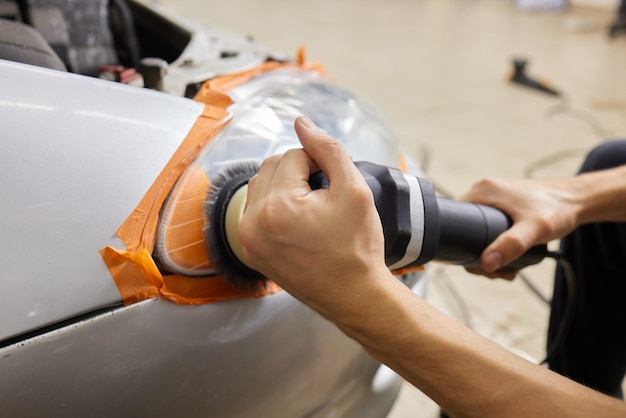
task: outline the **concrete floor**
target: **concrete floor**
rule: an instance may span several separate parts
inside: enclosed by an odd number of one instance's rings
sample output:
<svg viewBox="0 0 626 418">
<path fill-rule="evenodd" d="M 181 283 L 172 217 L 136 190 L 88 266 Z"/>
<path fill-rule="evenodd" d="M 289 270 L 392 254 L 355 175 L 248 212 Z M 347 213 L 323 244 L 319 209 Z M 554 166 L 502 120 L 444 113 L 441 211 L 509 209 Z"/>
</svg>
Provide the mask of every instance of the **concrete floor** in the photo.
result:
<svg viewBox="0 0 626 418">
<path fill-rule="evenodd" d="M 307 45 L 309 60 L 322 62 L 341 85 L 369 99 L 384 113 L 407 152 L 421 162 L 429 177 L 445 191 L 455 196 L 462 193 L 481 177 L 566 176 L 575 172 L 585 151 L 606 138 L 626 135 L 626 36 L 610 41 L 606 29 L 614 17 L 614 9 L 574 6 L 556 13 L 518 11 L 513 0 L 328 0 L 302 1 L 284 0 L 205 2 L 190 0 L 168 0 L 162 2 L 235 33 L 252 35 L 257 41 L 285 52 L 295 52 L 300 45 Z M 432 265 L 428 301 L 503 346 L 538 360 L 543 359 L 548 309 L 519 278 L 516 282 L 492 281 L 467 274 L 462 268 Z M 528 73 L 548 81 L 567 95 L 567 102 L 507 83 L 513 56 L 529 59 Z M 406 385 L 389 417 L 438 417 L 438 407 L 413 387 Z M 547 297 L 551 294 L 553 262 L 547 261 L 524 272 Z M 544 157 L 552 158 L 548 165 L 539 164 Z"/>
</svg>

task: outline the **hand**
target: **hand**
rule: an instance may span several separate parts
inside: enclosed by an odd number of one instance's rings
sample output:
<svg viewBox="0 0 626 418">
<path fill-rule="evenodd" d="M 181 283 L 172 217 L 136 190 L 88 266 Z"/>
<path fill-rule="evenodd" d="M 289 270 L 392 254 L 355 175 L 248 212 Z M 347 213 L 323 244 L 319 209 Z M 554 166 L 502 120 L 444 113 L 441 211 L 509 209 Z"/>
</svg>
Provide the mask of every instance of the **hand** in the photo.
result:
<svg viewBox="0 0 626 418">
<path fill-rule="evenodd" d="M 349 299 L 341 296 L 367 284 L 368 278 L 375 281 L 378 276 L 382 278 L 390 274 L 384 263 L 384 241 L 381 223 L 376 210 L 372 194 L 364 179 L 340 144 L 317 128 L 307 118 L 299 117 L 294 125 L 304 149 L 291 149 L 282 155 L 271 157 L 263 163 L 259 173 L 249 181 L 247 206 L 240 224 L 239 235 L 244 248 L 244 256 L 249 265 L 277 283 L 294 296 L 319 311 L 338 309 Z M 328 189 L 311 190 L 308 183 L 309 176 L 321 169 L 329 181 Z"/>
<path fill-rule="evenodd" d="M 507 213 L 514 222 L 512 227 L 500 235 L 493 243 L 486 248 L 481 257 L 481 269 L 467 269 L 473 273 L 493 278 L 497 277 L 512 280 L 517 272 L 503 271 L 500 268 L 513 261 L 533 246 L 563 237 L 576 227 L 579 208 L 576 200 L 570 191 L 572 179 L 517 180 L 485 179 L 474 184 L 469 191 L 459 198 L 463 200 L 493 206 Z"/>
</svg>

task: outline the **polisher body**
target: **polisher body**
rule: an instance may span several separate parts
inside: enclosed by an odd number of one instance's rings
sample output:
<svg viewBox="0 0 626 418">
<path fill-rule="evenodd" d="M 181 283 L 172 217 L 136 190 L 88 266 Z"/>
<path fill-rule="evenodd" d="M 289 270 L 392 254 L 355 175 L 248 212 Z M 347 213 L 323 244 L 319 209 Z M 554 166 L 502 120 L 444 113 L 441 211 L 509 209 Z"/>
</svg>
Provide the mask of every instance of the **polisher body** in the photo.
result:
<svg viewBox="0 0 626 418">
<path fill-rule="evenodd" d="M 479 267 L 481 255 L 488 245 L 512 225 L 510 218 L 503 212 L 493 207 L 438 197 L 431 182 L 425 179 L 406 174 L 395 168 L 364 161 L 355 163 L 371 190 L 383 229 L 385 241 L 385 262 L 390 269 L 396 270 L 420 266 L 432 260 L 470 267 Z M 237 250 L 242 245 L 238 242 L 237 223 L 227 213 L 243 214 L 244 198 L 229 200 L 235 194 L 242 196 L 236 189 L 247 187 L 247 180 L 257 173 L 253 166 L 240 167 L 230 167 L 223 181 L 213 185 L 213 193 L 208 205 L 212 227 L 206 237 L 212 259 L 221 258 L 225 277 L 238 286 L 249 281 L 257 281 L 263 277 L 246 265 L 241 252 Z M 511 270 L 517 270 L 540 262 L 547 254 L 546 245 L 538 245 L 504 268 Z M 313 190 L 328 187 L 328 179 L 320 172 L 310 176 L 309 183 Z"/>
</svg>

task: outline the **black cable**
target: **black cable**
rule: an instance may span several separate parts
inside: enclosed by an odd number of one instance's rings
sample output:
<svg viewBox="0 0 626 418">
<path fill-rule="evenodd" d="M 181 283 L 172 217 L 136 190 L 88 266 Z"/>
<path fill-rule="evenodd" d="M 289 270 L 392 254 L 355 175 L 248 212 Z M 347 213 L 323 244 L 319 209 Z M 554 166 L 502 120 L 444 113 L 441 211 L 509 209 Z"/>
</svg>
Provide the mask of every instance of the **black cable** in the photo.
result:
<svg viewBox="0 0 626 418">
<path fill-rule="evenodd" d="M 577 147 L 579 148 L 564 149 L 545 156 L 526 165 L 523 171 L 524 178 L 535 178 L 534 173 L 540 169 L 541 169 L 565 159 L 572 158 L 578 158 L 588 151 L 590 147 Z"/>
<path fill-rule="evenodd" d="M 524 273 L 520 271 L 518 275 L 522 281 L 531 291 L 539 299 L 544 303 L 549 306 L 551 303 L 550 299 L 549 299 L 545 296 L 543 294 L 530 280 Z"/>
<path fill-rule="evenodd" d="M 611 135 L 609 131 L 606 130 L 595 116 L 591 112 L 573 107 L 570 103 L 570 99 L 562 95 L 560 103 L 550 107 L 546 112 L 545 115 L 549 118 L 559 114 L 568 115 L 586 124 L 598 138 L 605 139 Z"/>
<path fill-rule="evenodd" d="M 555 259 L 562 270 L 567 287 L 567 297 L 565 306 L 563 312 L 561 321 L 554 340 L 547 349 L 546 358 L 539 364 L 544 364 L 548 363 L 552 360 L 564 343 L 568 336 L 572 323 L 578 298 L 577 291 L 578 292 L 574 269 L 571 263 L 563 257 L 560 253 L 554 252 L 550 252 L 548 256 Z"/>
<path fill-rule="evenodd" d="M 561 100 L 556 104 L 548 108 L 545 112 L 545 117 L 550 118 L 559 115 L 569 116 L 582 122 L 587 125 L 598 139 L 604 141 L 613 136 L 608 130 L 604 128 L 597 118 L 590 112 L 580 109 L 574 108 L 567 97 L 561 97 Z M 527 165 L 524 169 L 524 178 L 533 178 L 536 171 L 565 159 L 579 157 L 589 150 L 589 147 L 578 147 L 574 148 L 561 150 L 543 157 Z"/>
</svg>

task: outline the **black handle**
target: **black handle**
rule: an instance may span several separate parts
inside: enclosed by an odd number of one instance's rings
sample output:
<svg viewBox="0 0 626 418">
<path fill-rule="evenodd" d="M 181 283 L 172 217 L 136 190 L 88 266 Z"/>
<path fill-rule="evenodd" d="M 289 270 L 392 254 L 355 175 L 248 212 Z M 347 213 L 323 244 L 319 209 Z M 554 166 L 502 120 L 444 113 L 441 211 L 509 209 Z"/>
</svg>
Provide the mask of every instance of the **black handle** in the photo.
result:
<svg viewBox="0 0 626 418">
<path fill-rule="evenodd" d="M 355 163 L 372 192 L 376 208 L 380 218 L 385 239 L 385 261 L 387 266 L 392 266 L 401 260 L 411 237 L 412 229 L 411 220 L 409 216 L 409 202 L 410 191 L 402 173 L 398 170 L 368 162 L 360 161 Z M 318 172 L 309 177 L 309 185 L 313 190 L 328 187 L 328 181 L 322 172 Z"/>
<path fill-rule="evenodd" d="M 512 221 L 504 212 L 492 207 L 444 198 L 437 198 L 440 224 L 440 236 L 434 260 L 471 267 L 480 267 L 480 256 L 486 247 L 495 240 L 498 236 L 511 227 Z M 547 255 L 547 245 L 539 245 L 534 247 L 510 264 L 503 268 L 507 270 L 518 270 L 524 267 L 538 263 Z"/>
<path fill-rule="evenodd" d="M 410 186 L 406 175 L 396 169 L 367 162 L 356 162 L 355 164 L 371 189 L 382 224 L 385 241 L 385 263 L 396 268 L 420 265 L 432 260 L 471 267 L 479 267 L 481 255 L 485 248 L 512 225 L 508 216 L 501 211 L 492 207 L 437 197 L 431 183 L 424 179 L 413 178 L 413 187 Z M 517 270 L 539 262 L 548 254 L 545 244 L 532 248 L 504 269 Z M 328 182 L 323 173 L 319 172 L 310 176 L 309 183 L 312 189 L 328 188 Z M 420 253 L 407 259 L 406 255 L 415 234 L 421 234 Z M 418 201 L 424 207 L 412 208 L 411 192 L 420 194 Z M 421 212 L 421 216 L 415 217 L 414 212 Z"/>
</svg>

